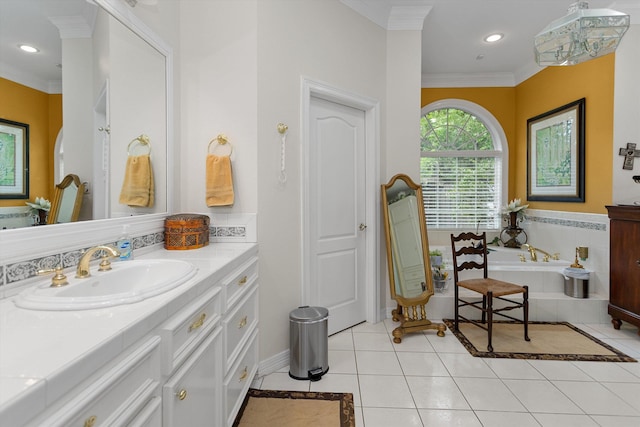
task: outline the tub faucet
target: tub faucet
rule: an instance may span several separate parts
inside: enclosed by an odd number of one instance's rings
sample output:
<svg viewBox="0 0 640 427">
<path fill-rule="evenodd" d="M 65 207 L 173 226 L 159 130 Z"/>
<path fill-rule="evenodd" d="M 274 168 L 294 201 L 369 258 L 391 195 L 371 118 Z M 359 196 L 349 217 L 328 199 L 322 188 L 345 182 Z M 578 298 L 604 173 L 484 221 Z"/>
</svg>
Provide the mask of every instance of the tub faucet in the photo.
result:
<svg viewBox="0 0 640 427">
<path fill-rule="evenodd" d="M 530 255 L 531 261 L 536 262 L 537 262 L 537 258 L 536 249 L 532 246 L 527 244 L 523 244 L 524 247 L 529 251 Z"/>
<path fill-rule="evenodd" d="M 537 252 L 539 252 L 543 254 L 543 262 L 547 262 L 551 259 L 555 260 L 559 260 L 559 253 L 555 253 L 552 255 L 549 253 L 545 251 L 527 244 L 522 245 L 525 246 L 529 252 L 531 257 L 531 261 L 536 262 L 537 262 Z"/>
<path fill-rule="evenodd" d="M 100 245 L 89 249 L 83 254 L 79 261 L 77 268 L 76 274 L 75 278 L 85 278 L 90 277 L 90 262 L 93 254 L 101 250 L 106 252 L 105 258 L 108 258 L 108 256 L 116 257 L 120 255 L 120 254 L 116 249 L 111 246 L 105 245 Z M 109 269 L 108 259 L 105 259 L 101 264 L 101 270 Z"/>
</svg>

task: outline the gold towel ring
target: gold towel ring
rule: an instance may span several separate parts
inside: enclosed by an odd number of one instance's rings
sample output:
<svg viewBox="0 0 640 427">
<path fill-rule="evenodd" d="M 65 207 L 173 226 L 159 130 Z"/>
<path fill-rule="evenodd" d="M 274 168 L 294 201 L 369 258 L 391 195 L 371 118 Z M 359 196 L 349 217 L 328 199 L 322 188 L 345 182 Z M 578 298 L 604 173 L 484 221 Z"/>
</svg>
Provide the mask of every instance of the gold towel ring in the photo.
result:
<svg viewBox="0 0 640 427">
<path fill-rule="evenodd" d="M 151 147 L 150 138 L 146 135 L 143 134 L 134 139 L 129 143 L 127 151 L 128 155 L 131 155 L 131 150 L 132 144 L 137 143 L 138 145 L 145 146 L 148 148 L 148 154 L 150 155 L 151 151 Z"/>
<path fill-rule="evenodd" d="M 233 146 L 228 140 L 227 136 L 224 134 L 219 134 L 216 138 L 212 139 L 209 143 L 207 151 L 210 154 L 214 154 L 216 148 L 221 146 L 225 146 L 225 145 L 229 147 L 229 151 L 228 156 L 230 156 L 233 152 Z M 217 142 L 217 143 L 216 147 L 215 145 L 212 152 L 211 150 L 211 144 L 215 142 Z"/>
</svg>

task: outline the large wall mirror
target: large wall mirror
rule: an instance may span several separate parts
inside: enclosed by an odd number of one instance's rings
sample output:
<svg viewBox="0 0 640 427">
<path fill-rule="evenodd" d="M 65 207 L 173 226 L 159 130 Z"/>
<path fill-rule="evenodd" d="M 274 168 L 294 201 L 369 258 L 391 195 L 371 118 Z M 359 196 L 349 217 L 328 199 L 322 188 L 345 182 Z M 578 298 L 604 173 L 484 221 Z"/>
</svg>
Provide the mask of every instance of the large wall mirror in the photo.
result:
<svg viewBox="0 0 640 427">
<path fill-rule="evenodd" d="M 394 342 L 400 343 L 405 333 L 436 328 L 438 336 L 444 336 L 445 325 L 434 323 L 427 319 L 425 306 L 434 293 L 434 289 L 428 250 L 428 240 L 421 188 L 406 175 L 398 174 L 381 188 L 383 217 L 386 240 L 387 258 L 391 298 L 397 302 L 397 307 L 392 313 L 393 320 L 401 323 L 393 332 Z"/>
<path fill-rule="evenodd" d="M 33 155 L 29 172 L 32 187 L 46 188 L 49 198 L 53 197 L 55 185 L 69 174 L 77 175 L 86 186 L 79 221 L 120 218 L 151 214 L 165 214 L 171 210 L 172 154 L 171 116 L 172 58 L 171 48 L 143 23 L 122 0 L 1 0 L 0 5 L 0 79 L 50 94 L 62 93 L 62 126 L 45 130 L 51 134 L 58 134 L 58 142 L 48 148 L 48 158 L 38 160 Z M 119 203 L 119 194 L 122 187 L 130 142 L 144 133 L 153 147 L 151 158 L 153 170 L 155 198 L 153 206 L 133 207 Z M 27 42 L 42 45 L 40 53 L 22 60 L 16 45 Z M 32 145 L 38 131 L 32 124 Z M 31 192 L 29 199 L 45 195 Z M 1 206 L 25 206 L 22 200 L 12 205 Z M 28 124 L 30 118 L 15 119 Z"/>
</svg>

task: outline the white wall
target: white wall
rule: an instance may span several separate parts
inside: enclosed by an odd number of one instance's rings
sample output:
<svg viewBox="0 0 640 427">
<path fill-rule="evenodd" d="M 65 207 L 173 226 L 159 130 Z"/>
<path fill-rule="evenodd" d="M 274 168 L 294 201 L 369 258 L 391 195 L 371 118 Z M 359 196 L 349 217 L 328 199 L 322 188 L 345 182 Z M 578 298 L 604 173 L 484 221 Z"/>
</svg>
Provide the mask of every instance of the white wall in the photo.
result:
<svg viewBox="0 0 640 427">
<path fill-rule="evenodd" d="M 638 10 L 632 16 L 636 25 L 632 25 L 625 35 L 616 52 L 614 100 L 613 188 L 612 197 L 613 203 L 628 203 L 634 201 L 640 201 L 640 185 L 631 180 L 633 175 L 640 175 L 640 158 L 635 158 L 633 170 L 622 170 L 623 157 L 619 155 L 619 148 L 626 147 L 626 143 L 637 143 L 636 149 L 640 149 L 640 85 L 638 81 L 638 71 L 640 67 L 640 10 Z"/>
<path fill-rule="evenodd" d="M 258 165 L 258 226 L 260 250 L 261 304 L 261 347 L 260 356 L 262 360 L 289 349 L 288 318 L 289 312 L 301 304 L 302 269 L 301 248 L 301 157 L 301 78 L 305 77 L 322 82 L 341 90 L 380 101 L 384 111 L 387 78 L 386 65 L 386 31 L 337 1 L 301 1 L 271 0 L 267 2 L 258 1 L 258 131 L 259 137 L 258 152 L 260 161 Z M 286 158 L 288 181 L 283 186 L 278 180 L 280 165 L 280 136 L 275 128 L 280 121 L 289 126 Z"/>
<path fill-rule="evenodd" d="M 258 137 L 256 125 L 258 107 L 257 100 L 257 31 L 256 0 L 235 1 L 229 0 L 203 1 L 181 1 L 180 22 L 180 55 L 177 61 L 181 70 L 181 123 L 180 150 L 183 157 L 179 198 L 182 210 L 217 214 L 224 213 L 257 213 L 257 187 Z M 205 201 L 205 161 L 209 142 L 221 133 L 226 134 L 233 148 L 232 161 L 232 170 L 234 182 L 235 202 L 232 207 L 207 208 Z"/>
</svg>

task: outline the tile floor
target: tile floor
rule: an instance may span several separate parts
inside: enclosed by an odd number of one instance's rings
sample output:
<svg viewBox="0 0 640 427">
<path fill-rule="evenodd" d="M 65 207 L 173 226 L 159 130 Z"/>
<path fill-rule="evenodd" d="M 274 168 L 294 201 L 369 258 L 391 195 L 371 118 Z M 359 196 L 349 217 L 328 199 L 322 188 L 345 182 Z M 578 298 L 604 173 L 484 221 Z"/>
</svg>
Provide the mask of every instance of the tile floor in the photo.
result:
<svg viewBox="0 0 640 427">
<path fill-rule="evenodd" d="M 377 427 L 449 426 L 524 427 L 588 427 L 592 426 L 619 427 L 640 427 L 640 363 L 576 362 L 473 358 L 449 331 L 443 338 L 430 331 L 405 336 L 401 344 L 393 344 L 391 333 L 395 325 L 391 318 L 377 324 L 364 323 L 329 337 L 329 372 L 318 382 L 294 380 L 288 376 L 288 367 L 254 381 L 253 387 L 264 389 L 343 392 L 354 393 L 356 426 Z M 637 328 L 624 325 L 618 332 L 609 324 L 575 325 L 640 361 L 640 339 Z"/>
</svg>

